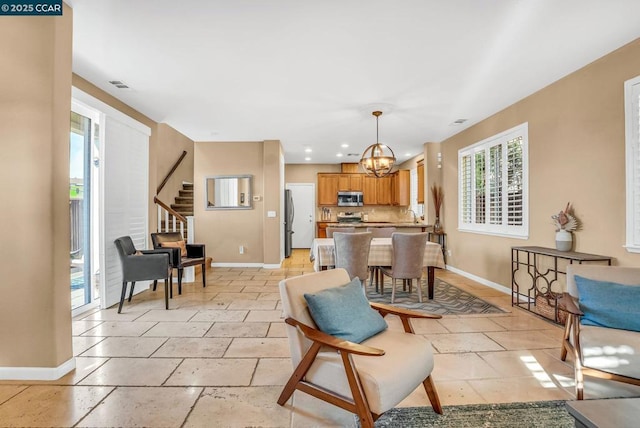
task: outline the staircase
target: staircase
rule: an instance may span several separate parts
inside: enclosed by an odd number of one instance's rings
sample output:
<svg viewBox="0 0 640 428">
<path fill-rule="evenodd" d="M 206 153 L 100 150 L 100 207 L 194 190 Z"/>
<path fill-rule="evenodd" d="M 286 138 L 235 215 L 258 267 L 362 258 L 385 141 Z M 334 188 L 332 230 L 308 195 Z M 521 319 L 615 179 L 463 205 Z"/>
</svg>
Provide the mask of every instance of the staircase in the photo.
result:
<svg viewBox="0 0 640 428">
<path fill-rule="evenodd" d="M 179 191 L 179 196 L 175 197 L 175 203 L 171 204 L 171 208 L 177 212 L 184 216 L 193 216 L 193 208 L 194 204 L 193 193 L 193 184 L 189 184 L 183 183 L 183 189 Z"/>
</svg>

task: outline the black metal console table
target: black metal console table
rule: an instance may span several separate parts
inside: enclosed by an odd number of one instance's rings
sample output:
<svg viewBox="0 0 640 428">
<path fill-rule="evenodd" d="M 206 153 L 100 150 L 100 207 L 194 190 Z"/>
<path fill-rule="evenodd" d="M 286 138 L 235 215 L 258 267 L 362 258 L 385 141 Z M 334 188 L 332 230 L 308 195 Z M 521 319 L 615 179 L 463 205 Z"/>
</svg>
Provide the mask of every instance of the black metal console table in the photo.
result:
<svg viewBox="0 0 640 428">
<path fill-rule="evenodd" d="M 555 249 L 535 246 L 517 246 L 511 248 L 512 272 L 512 306 L 517 306 L 525 308 L 530 311 L 546 317 L 560 324 L 557 300 L 562 293 L 552 291 L 552 285 L 558 281 L 559 275 L 566 275 L 565 271 L 561 270 L 558 263 L 559 260 L 567 260 L 569 264 L 577 263 L 604 262 L 611 266 L 612 257 L 568 251 L 559 251 Z M 526 269 L 526 273 L 530 281 L 526 288 L 516 280 L 516 274 L 521 269 Z M 539 298 L 543 298 L 548 304 L 551 311 L 548 313 L 535 306 L 539 303 Z M 551 257 L 551 266 L 547 268 L 540 268 L 540 257 Z"/>
</svg>

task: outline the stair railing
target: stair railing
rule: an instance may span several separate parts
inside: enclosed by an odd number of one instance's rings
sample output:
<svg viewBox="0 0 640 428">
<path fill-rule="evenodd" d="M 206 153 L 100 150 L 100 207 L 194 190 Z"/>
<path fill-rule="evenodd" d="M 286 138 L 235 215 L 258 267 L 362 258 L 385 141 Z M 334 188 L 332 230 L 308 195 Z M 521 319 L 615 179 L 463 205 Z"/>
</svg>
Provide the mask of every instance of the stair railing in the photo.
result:
<svg viewBox="0 0 640 428">
<path fill-rule="evenodd" d="M 187 151 L 183 151 L 179 158 L 178 159 L 174 164 L 168 174 L 157 188 L 156 193 L 157 196 L 164 187 L 183 160 L 186 156 L 187 155 Z"/>
<path fill-rule="evenodd" d="M 194 227 L 193 216 L 184 216 L 176 211 L 167 204 L 160 200 L 157 196 L 177 169 L 187 154 L 187 151 L 183 151 L 166 176 L 157 188 L 154 198 L 154 202 L 157 206 L 157 232 L 180 232 L 183 237 L 185 237 L 185 226 L 186 228 L 187 242 L 192 243 L 194 232 Z"/>
</svg>

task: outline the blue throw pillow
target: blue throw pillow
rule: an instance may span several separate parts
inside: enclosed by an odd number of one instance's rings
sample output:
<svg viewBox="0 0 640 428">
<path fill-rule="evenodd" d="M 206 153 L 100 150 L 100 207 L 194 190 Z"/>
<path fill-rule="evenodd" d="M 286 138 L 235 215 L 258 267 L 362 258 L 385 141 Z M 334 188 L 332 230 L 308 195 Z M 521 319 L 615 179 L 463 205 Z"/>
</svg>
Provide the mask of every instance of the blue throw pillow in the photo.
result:
<svg viewBox="0 0 640 428">
<path fill-rule="evenodd" d="M 579 295 L 579 306 L 584 315 L 581 321 L 582 325 L 588 325 L 635 331 L 640 331 L 640 285 L 625 285 L 611 282 L 601 281 L 575 276 L 575 280 Z"/>
<path fill-rule="evenodd" d="M 349 283 L 343 286 L 326 289 L 314 294 L 303 294 L 312 317 L 318 328 L 325 333 L 353 342 L 359 343 L 384 330 L 388 327 L 386 322 L 376 310 L 372 309 L 363 291 L 360 280 L 356 277 Z"/>
</svg>

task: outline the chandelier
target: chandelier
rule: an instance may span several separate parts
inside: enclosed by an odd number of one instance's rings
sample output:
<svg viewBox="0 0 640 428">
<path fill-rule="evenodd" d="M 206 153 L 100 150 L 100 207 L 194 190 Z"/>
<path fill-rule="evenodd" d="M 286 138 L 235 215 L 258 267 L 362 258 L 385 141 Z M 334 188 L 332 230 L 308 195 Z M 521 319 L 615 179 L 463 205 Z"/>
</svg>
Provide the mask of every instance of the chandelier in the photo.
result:
<svg viewBox="0 0 640 428">
<path fill-rule="evenodd" d="M 390 147 L 379 143 L 378 120 L 382 113 L 381 111 L 375 111 L 371 113 L 376 117 L 376 143 L 366 148 L 361 158 L 360 163 L 367 174 L 380 178 L 389 175 L 396 161 L 395 155 L 394 154 Z"/>
</svg>

